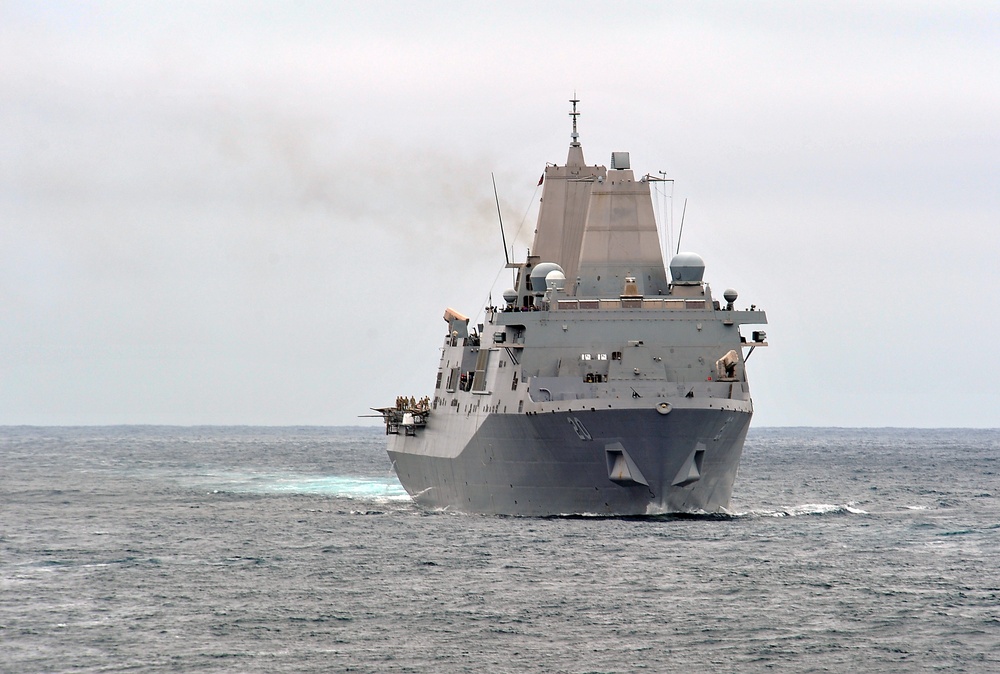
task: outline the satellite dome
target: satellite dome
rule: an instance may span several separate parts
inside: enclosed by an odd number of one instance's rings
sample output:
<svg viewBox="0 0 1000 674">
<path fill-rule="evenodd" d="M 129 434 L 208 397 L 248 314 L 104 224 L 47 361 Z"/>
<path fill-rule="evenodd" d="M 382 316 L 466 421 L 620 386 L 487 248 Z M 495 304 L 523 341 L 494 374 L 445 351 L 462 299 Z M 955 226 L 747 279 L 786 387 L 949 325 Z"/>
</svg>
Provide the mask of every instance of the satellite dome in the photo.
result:
<svg viewBox="0 0 1000 674">
<path fill-rule="evenodd" d="M 518 294 L 514 289 L 508 288 L 503 293 L 503 297 L 504 301 L 508 304 L 512 304 L 517 301 Z"/>
<path fill-rule="evenodd" d="M 546 290 L 561 290 L 565 288 L 565 284 L 566 278 L 563 272 L 559 270 L 553 270 L 548 273 L 545 278 Z"/>
<path fill-rule="evenodd" d="M 669 266 L 673 283 L 680 285 L 698 285 L 702 283 L 704 274 L 705 266 L 704 260 L 700 256 L 695 253 L 689 252 L 682 252 L 674 256 L 671 260 Z"/>
<path fill-rule="evenodd" d="M 533 267 L 530 274 L 531 286 L 534 293 L 541 295 L 546 289 L 546 277 L 551 271 L 557 271 L 563 274 L 563 269 L 558 264 L 551 262 L 541 262 Z"/>
<path fill-rule="evenodd" d="M 736 290 L 732 288 L 727 288 L 724 292 L 723 296 L 726 301 L 731 304 L 735 302 L 738 298 L 738 294 Z"/>
</svg>

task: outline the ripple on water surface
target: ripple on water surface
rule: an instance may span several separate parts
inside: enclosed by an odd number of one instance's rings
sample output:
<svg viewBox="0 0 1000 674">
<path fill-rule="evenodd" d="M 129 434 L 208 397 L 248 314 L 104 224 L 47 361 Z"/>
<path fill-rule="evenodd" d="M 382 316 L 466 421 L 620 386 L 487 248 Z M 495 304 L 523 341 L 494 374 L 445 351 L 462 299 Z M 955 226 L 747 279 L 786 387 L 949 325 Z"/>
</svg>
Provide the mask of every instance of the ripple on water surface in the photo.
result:
<svg viewBox="0 0 1000 674">
<path fill-rule="evenodd" d="M 1000 671 L 1000 588 L 992 572 L 1000 544 L 1000 432 L 813 429 L 751 429 L 730 514 L 633 518 L 521 518 L 429 513 L 415 507 L 391 472 L 381 429 L 90 428 L 86 429 L 0 429 L 0 672 L 136 670 L 141 671 L 573 672 L 694 671 Z"/>
</svg>

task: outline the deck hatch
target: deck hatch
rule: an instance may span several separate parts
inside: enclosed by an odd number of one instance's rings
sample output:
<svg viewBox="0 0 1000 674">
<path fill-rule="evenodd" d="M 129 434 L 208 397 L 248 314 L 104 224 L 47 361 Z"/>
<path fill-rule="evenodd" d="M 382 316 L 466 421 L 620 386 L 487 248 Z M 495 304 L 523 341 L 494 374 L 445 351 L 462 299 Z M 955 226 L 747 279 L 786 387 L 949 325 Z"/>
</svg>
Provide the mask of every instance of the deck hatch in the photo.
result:
<svg viewBox="0 0 1000 674">
<path fill-rule="evenodd" d="M 449 375 L 446 387 L 447 392 L 454 392 L 458 386 L 461 371 L 459 367 L 455 367 L 450 369 Z"/>
<path fill-rule="evenodd" d="M 475 392 L 482 392 L 486 390 L 486 372 L 490 350 L 486 349 L 481 349 L 478 354 L 474 380 L 472 390 Z"/>
</svg>

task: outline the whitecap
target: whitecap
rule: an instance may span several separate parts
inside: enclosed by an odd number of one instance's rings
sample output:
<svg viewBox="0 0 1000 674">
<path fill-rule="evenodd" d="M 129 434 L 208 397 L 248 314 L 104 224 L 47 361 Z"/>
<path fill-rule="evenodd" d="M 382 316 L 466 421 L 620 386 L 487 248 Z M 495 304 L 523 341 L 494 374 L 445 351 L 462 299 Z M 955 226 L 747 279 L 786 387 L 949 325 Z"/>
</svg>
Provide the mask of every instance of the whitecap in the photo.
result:
<svg viewBox="0 0 1000 674">
<path fill-rule="evenodd" d="M 870 513 L 859 508 L 855 507 L 853 503 L 843 504 L 839 504 L 807 503 L 781 510 L 771 511 L 751 511 L 751 514 L 760 517 L 783 517 L 814 516 L 834 514 L 857 514 L 866 515 Z"/>
</svg>

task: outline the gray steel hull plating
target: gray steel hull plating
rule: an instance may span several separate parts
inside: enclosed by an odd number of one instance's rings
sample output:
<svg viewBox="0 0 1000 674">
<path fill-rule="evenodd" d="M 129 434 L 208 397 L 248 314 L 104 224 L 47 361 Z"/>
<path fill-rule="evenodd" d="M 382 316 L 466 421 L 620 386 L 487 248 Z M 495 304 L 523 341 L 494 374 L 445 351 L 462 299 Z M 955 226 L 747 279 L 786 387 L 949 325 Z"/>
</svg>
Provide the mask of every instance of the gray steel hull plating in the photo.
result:
<svg viewBox="0 0 1000 674">
<path fill-rule="evenodd" d="M 642 515 L 672 512 L 716 512 L 728 507 L 751 414 L 743 411 L 711 409 L 675 409 L 665 416 L 652 409 L 611 409 L 607 410 L 524 414 L 489 414 L 475 427 L 470 427 L 471 439 L 453 452 L 446 445 L 454 440 L 454 427 L 437 432 L 431 427 L 415 436 L 392 436 L 388 452 L 400 481 L 416 502 L 425 507 L 480 513 L 537 516 L 575 514 L 618 515 Z M 627 454 L 633 475 L 612 480 L 614 459 L 621 453 Z"/>
</svg>

